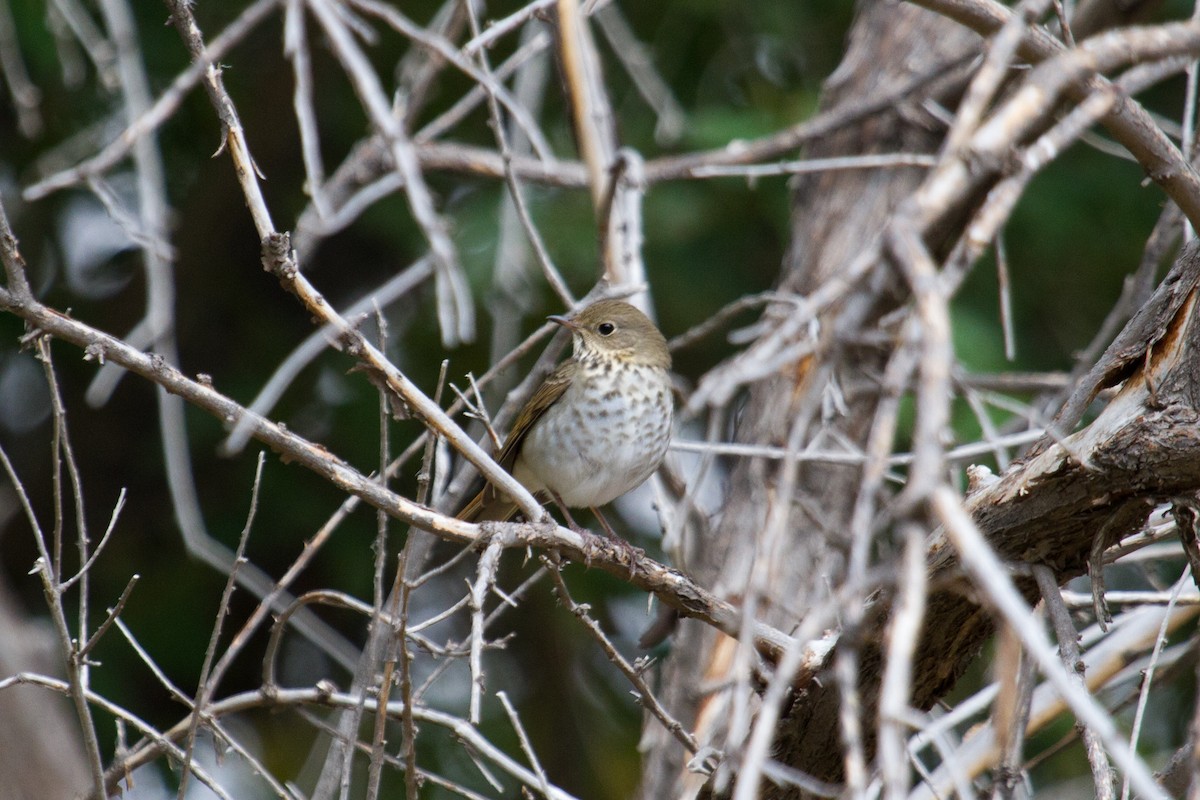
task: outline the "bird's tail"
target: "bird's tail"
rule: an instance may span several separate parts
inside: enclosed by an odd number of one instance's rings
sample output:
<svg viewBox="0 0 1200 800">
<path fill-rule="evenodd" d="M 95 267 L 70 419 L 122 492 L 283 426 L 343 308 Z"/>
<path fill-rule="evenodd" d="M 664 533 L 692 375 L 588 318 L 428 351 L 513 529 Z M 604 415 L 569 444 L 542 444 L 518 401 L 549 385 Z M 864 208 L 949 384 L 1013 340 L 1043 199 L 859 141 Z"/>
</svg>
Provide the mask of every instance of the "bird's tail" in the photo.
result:
<svg viewBox="0 0 1200 800">
<path fill-rule="evenodd" d="M 505 522 L 510 520 L 517 514 L 519 507 L 506 496 L 490 485 L 486 485 L 457 515 L 457 519 L 469 522 L 481 522 L 490 521 Z"/>
</svg>

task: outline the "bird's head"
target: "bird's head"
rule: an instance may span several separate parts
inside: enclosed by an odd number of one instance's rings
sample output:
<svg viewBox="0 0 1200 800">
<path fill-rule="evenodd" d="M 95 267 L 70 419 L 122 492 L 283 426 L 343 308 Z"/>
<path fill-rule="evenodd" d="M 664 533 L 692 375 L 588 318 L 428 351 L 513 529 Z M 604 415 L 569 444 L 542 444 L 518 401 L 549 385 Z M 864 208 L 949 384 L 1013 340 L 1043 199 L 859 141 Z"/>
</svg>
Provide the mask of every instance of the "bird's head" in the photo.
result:
<svg viewBox="0 0 1200 800">
<path fill-rule="evenodd" d="M 590 305 L 571 318 L 552 315 L 549 319 L 572 331 L 576 358 L 614 358 L 631 364 L 669 369 L 671 361 L 665 338 L 650 319 L 633 305 L 620 300 L 602 300 Z"/>
</svg>

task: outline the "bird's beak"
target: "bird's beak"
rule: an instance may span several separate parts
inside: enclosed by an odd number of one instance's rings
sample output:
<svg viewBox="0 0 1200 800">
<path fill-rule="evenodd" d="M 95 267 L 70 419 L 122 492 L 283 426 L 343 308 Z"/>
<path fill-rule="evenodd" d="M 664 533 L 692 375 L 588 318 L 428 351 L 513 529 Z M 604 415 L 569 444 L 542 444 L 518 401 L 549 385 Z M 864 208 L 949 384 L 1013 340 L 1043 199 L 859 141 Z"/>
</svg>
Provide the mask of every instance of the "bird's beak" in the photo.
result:
<svg viewBox="0 0 1200 800">
<path fill-rule="evenodd" d="M 573 331 L 579 330 L 580 326 L 573 320 L 559 315 L 552 315 L 547 318 L 548 320 Z"/>
</svg>

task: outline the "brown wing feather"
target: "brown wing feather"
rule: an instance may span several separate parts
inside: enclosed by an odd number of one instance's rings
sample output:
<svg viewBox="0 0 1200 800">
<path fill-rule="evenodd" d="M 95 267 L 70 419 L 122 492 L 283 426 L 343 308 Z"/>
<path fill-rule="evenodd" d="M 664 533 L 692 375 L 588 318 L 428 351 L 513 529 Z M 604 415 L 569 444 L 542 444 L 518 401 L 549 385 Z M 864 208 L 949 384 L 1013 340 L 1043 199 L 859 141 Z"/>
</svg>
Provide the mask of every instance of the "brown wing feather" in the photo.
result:
<svg viewBox="0 0 1200 800">
<path fill-rule="evenodd" d="M 512 473 L 525 438 L 534 425 L 550 407 L 562 397 L 573 378 L 578 364 L 569 360 L 558 367 L 546 378 L 530 398 L 518 416 L 496 460 L 503 468 Z M 489 483 L 463 509 L 458 515 L 459 519 L 472 522 L 493 521 L 506 521 L 516 514 L 518 506 Z"/>
</svg>

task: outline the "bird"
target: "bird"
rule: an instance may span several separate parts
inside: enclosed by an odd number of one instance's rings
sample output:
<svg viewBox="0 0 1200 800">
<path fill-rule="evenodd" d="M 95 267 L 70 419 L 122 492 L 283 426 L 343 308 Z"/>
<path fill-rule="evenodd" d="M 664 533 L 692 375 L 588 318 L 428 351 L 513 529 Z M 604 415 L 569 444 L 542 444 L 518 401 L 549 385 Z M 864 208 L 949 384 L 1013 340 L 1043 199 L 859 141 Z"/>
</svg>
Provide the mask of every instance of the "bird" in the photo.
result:
<svg viewBox="0 0 1200 800">
<path fill-rule="evenodd" d="M 590 304 L 573 317 L 553 316 L 547 318 L 571 332 L 574 353 L 544 379 L 517 416 L 495 460 L 542 502 L 554 499 L 574 531 L 582 530 L 571 517 L 569 508 L 590 508 L 610 537 L 620 541 L 598 509 L 643 483 L 661 465 L 670 441 L 673 410 L 670 355 L 664 335 L 644 313 L 625 301 L 603 300 Z M 512 520 L 519 509 L 512 499 L 489 483 L 462 509 L 457 518 L 472 522 Z"/>
</svg>

